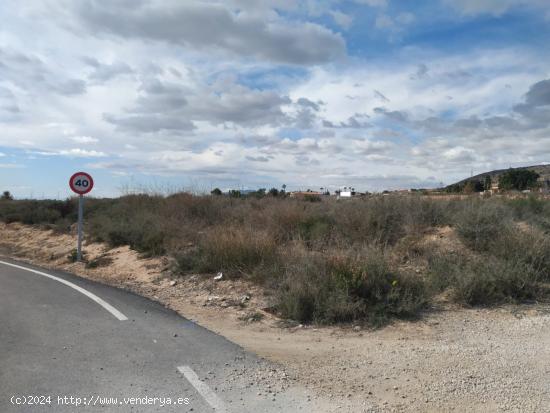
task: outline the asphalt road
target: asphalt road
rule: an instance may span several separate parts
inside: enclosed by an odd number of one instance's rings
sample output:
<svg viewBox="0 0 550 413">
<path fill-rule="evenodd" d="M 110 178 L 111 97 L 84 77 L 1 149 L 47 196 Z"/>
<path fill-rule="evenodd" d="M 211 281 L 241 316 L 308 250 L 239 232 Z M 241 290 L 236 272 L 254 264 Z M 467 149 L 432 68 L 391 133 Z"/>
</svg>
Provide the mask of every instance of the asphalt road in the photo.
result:
<svg viewBox="0 0 550 413">
<path fill-rule="evenodd" d="M 275 412 L 314 411 L 313 401 L 309 401 L 306 390 L 294 386 L 273 395 L 262 385 L 258 384 L 259 378 L 271 372 L 273 367 L 234 344 L 152 301 L 128 292 L 96 283 L 65 273 L 46 270 L 1 258 L 0 265 L 0 412 L 188 412 Z M 42 274 L 11 266 L 9 263 L 38 271 Z"/>
</svg>

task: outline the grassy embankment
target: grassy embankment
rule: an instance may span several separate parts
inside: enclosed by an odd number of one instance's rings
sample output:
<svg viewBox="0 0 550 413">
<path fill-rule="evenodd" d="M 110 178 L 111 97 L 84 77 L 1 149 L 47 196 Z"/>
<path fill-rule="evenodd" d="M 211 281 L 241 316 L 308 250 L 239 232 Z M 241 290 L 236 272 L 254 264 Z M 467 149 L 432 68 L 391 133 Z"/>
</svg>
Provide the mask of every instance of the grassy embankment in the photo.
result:
<svg viewBox="0 0 550 413">
<path fill-rule="evenodd" d="M 468 305 L 488 305 L 544 299 L 545 284 L 550 280 L 550 237 L 546 234 L 550 227 L 550 202 L 534 198 L 510 200 L 500 199 L 433 200 L 417 196 L 405 197 L 391 196 L 342 201 L 311 202 L 285 198 L 242 199 L 217 196 L 197 196 L 182 193 L 169 196 L 130 195 L 115 199 L 88 199 L 86 207 L 86 233 L 91 240 L 106 242 L 112 246 L 127 245 L 146 255 L 169 255 L 174 258 L 178 272 L 183 277 L 192 272 L 214 273 L 221 270 L 229 277 L 245 277 L 263 285 L 272 295 L 274 307 L 282 317 L 308 323 L 362 322 L 376 326 L 393 318 L 414 317 L 437 297 Z M 49 226 L 57 231 L 67 231 L 76 218 L 76 200 L 58 201 L 0 200 L 0 221 Z M 450 226 L 457 239 L 455 246 L 444 248 L 437 242 L 426 242 L 428 235 Z"/>
</svg>

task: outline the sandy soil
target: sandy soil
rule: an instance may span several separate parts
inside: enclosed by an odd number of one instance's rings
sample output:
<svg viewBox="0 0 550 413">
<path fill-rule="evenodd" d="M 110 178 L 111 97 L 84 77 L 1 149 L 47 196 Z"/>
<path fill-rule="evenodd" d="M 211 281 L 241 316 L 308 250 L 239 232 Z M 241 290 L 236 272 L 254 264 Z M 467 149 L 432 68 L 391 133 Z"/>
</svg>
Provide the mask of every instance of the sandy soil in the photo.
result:
<svg viewBox="0 0 550 413">
<path fill-rule="evenodd" d="M 334 411 L 362 412 L 395 411 L 449 412 L 484 411 L 550 412 L 550 308 L 540 305 L 503 308 L 490 310 L 434 308 L 416 322 L 399 322 L 379 330 L 366 330 L 357 326 L 321 328 L 299 326 L 283 327 L 278 319 L 262 309 L 269 300 L 258 287 L 243 281 L 214 281 L 212 275 L 196 275 L 183 278 L 172 278 L 170 261 L 166 258 L 142 259 L 127 247 L 109 249 L 103 244 L 84 244 L 88 261 L 102 257 L 103 263 L 96 268 L 87 268 L 82 264 L 70 262 L 67 258 L 75 242 L 74 236 L 15 224 L 0 224 L 0 253 L 51 268 L 62 269 L 90 279 L 128 289 L 153 299 L 271 361 L 280 364 L 288 376 L 310 389 L 312 393 L 332 402 Z M 431 241 L 445 244 L 452 236 L 447 229 L 433 236 Z"/>
</svg>

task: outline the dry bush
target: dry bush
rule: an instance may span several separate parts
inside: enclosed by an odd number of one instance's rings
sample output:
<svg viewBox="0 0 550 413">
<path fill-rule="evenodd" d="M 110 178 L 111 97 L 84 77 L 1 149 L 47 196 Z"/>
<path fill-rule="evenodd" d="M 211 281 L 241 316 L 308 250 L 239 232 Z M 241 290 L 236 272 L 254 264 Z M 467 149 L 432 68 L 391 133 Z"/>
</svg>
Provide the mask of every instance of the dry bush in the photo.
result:
<svg viewBox="0 0 550 413">
<path fill-rule="evenodd" d="M 511 230 L 511 226 L 512 220 L 510 211 L 503 205 L 488 201 L 479 201 L 467 203 L 463 209 L 455 216 L 455 227 L 458 235 L 466 245 L 475 251 L 486 251 L 490 249 L 493 242 L 500 237 Z"/>
<path fill-rule="evenodd" d="M 277 245 L 271 236 L 265 232 L 257 232 L 248 228 L 234 227 L 232 228 L 212 228 L 203 235 L 197 248 L 179 257 L 178 261 L 182 270 L 192 270 L 204 272 L 215 272 L 220 271 L 230 274 L 254 275 L 256 269 L 273 263 L 277 258 Z"/>
<path fill-rule="evenodd" d="M 311 322 L 326 323 L 347 322 L 361 320 L 372 325 L 379 325 L 387 321 L 392 317 L 413 317 L 426 305 L 427 297 L 422 279 L 411 277 L 391 269 L 388 259 L 381 249 L 372 247 L 355 256 L 324 256 L 317 254 L 310 254 L 291 258 L 287 263 L 284 276 L 278 294 L 278 309 L 283 316 L 305 323 Z"/>
<path fill-rule="evenodd" d="M 87 219 L 87 228 L 93 240 L 106 242 L 113 246 L 128 245 L 132 248 L 147 255 L 160 255 L 166 252 L 165 240 L 167 235 L 166 224 L 158 212 L 164 200 L 162 197 L 154 197 L 143 195 L 133 195 L 120 198 L 118 202 L 104 204 L 96 208 Z"/>
<path fill-rule="evenodd" d="M 259 222 L 263 222 L 269 231 L 279 243 L 284 243 L 296 238 L 300 224 L 306 219 L 310 212 L 307 205 L 299 201 L 288 199 L 283 200 L 276 200 L 272 203 L 272 207 L 266 209 L 266 214 L 262 216 L 258 216 Z"/>
<path fill-rule="evenodd" d="M 323 199 L 317 202 L 281 197 L 255 197 L 195 196 L 184 192 L 165 197 L 152 195 L 129 195 L 114 199 L 87 199 L 85 225 L 87 237 L 115 246 L 127 245 L 146 255 L 169 254 L 176 259 L 180 272 L 223 272 L 228 275 L 245 277 L 262 283 L 277 300 L 276 304 L 283 316 L 304 322 L 332 323 L 336 322 L 363 321 L 375 325 L 394 317 L 405 317 L 417 314 L 433 293 L 448 291 L 451 298 L 467 305 L 482 305 L 533 298 L 539 283 L 550 281 L 550 240 L 546 232 L 550 229 L 550 201 L 532 198 L 521 200 L 491 199 L 432 199 L 421 196 L 376 196 L 347 200 Z M 0 201 L 0 220 L 49 225 L 63 231 L 76 220 L 77 203 L 71 199 L 66 201 Z M 461 255 L 442 250 L 436 255 L 421 247 L 426 236 L 440 226 L 452 226 L 461 241 Z M 419 275 L 408 276 L 397 268 L 406 262 L 408 268 L 420 263 L 430 271 L 426 279 Z M 528 222 L 532 230 L 520 231 L 517 224 Z"/>
<path fill-rule="evenodd" d="M 532 267 L 524 262 L 499 259 L 494 257 L 466 257 L 458 255 L 440 255 L 430 259 L 430 273 L 429 282 L 431 287 L 437 291 L 449 291 L 451 299 L 460 303 L 476 306 L 483 306 L 511 302 L 518 302 L 535 298 L 538 294 L 537 283 L 537 276 Z"/>
</svg>

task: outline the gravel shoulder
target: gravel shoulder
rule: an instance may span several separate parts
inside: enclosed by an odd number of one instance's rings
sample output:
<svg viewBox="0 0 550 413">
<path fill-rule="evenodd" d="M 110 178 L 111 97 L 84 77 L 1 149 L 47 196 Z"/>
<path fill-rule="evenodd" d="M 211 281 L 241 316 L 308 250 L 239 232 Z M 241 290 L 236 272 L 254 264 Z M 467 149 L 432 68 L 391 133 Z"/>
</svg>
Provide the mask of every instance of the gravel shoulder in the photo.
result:
<svg viewBox="0 0 550 413">
<path fill-rule="evenodd" d="M 496 309 L 464 309 L 447 307 L 432 310 L 415 322 L 397 322 L 390 326 L 375 331 L 349 327 L 320 328 L 299 326 L 282 327 L 280 321 L 264 310 L 269 299 L 260 288 L 244 281 L 214 281 L 211 276 L 196 275 L 184 278 L 171 278 L 170 263 L 166 258 L 143 259 L 126 247 L 110 249 L 101 244 L 88 244 L 84 247 L 90 261 L 101 257 L 96 268 L 87 268 L 82 264 L 69 262 L 67 257 L 74 246 L 74 236 L 16 224 L 0 224 L 0 254 L 50 268 L 61 269 L 87 278 L 130 290 L 157 301 L 279 366 L 278 375 L 307 387 L 318 404 L 318 411 L 376 412 L 381 411 L 412 412 L 468 412 L 550 412 L 550 307 L 541 305 L 503 307 Z M 266 386 L 275 386 L 270 377 L 266 377 Z"/>
</svg>

